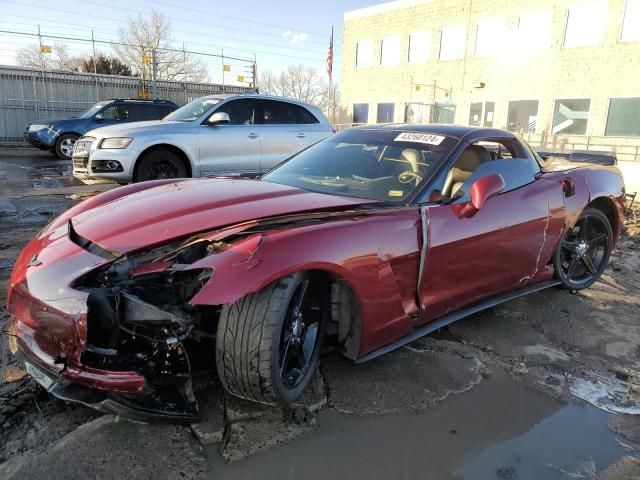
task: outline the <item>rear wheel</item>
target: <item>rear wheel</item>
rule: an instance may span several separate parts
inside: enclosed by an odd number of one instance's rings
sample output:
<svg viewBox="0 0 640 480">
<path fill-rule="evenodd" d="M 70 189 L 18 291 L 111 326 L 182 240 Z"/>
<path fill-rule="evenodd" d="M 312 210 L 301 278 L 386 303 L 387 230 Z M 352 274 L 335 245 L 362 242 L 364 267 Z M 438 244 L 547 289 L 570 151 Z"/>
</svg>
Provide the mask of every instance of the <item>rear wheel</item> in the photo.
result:
<svg viewBox="0 0 640 480">
<path fill-rule="evenodd" d="M 55 146 L 55 153 L 59 158 L 64 159 L 71 159 L 75 143 L 79 137 L 74 134 L 62 134 L 57 140 Z"/>
<path fill-rule="evenodd" d="M 260 292 L 247 295 L 231 305 L 223 308 L 218 326 L 216 344 L 216 362 L 220 378 L 226 390 L 233 395 L 257 402 L 274 405 L 289 404 L 297 399 L 307 387 L 318 366 L 327 310 L 324 282 L 309 273 L 297 273 L 275 281 Z"/>
<path fill-rule="evenodd" d="M 607 266 L 613 245 L 613 237 L 611 225 L 607 217 L 600 210 L 588 208 L 584 210 L 574 226 L 565 233 L 553 260 L 554 267 L 557 277 L 566 288 L 576 290 L 586 288 L 593 284 L 601 275 Z"/>
<path fill-rule="evenodd" d="M 144 155 L 141 159 L 134 180 L 136 182 L 151 180 L 179 178 L 183 178 L 187 176 L 187 169 L 181 158 L 173 152 L 166 150 L 155 150 Z"/>
</svg>

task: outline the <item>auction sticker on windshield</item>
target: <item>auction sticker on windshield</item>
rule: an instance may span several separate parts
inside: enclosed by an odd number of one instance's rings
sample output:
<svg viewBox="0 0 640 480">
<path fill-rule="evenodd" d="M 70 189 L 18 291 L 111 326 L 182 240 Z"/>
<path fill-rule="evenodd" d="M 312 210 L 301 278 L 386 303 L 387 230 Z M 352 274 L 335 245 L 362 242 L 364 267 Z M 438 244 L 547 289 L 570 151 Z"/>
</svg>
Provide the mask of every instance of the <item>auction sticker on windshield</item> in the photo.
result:
<svg viewBox="0 0 640 480">
<path fill-rule="evenodd" d="M 431 134 L 407 132 L 405 132 L 398 135 L 393 141 L 400 141 L 420 143 L 434 145 L 440 145 L 445 138 L 445 136 Z"/>
</svg>

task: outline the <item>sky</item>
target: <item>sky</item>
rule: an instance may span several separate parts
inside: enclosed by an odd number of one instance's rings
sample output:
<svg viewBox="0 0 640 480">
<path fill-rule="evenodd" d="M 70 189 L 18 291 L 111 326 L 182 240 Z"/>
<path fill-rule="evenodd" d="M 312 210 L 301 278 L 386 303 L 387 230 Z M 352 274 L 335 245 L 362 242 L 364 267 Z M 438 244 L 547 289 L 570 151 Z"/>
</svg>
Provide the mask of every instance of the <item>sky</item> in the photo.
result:
<svg viewBox="0 0 640 480">
<path fill-rule="evenodd" d="M 37 37 L 29 37 L 1 31 L 38 33 L 38 24 L 43 35 L 90 39 L 92 30 L 96 40 L 116 40 L 118 29 L 127 19 L 156 9 L 170 19 L 176 47 L 181 49 L 184 43 L 187 50 L 246 59 L 257 59 L 259 73 L 268 70 L 278 72 L 293 64 L 302 64 L 324 72 L 331 27 L 335 28 L 334 45 L 334 81 L 340 72 L 342 22 L 345 11 L 382 3 L 383 0 L 342 0 L 336 1 L 274 0 L 270 2 L 262 0 L 226 1 L 204 0 L 70 0 L 0 0 L 0 60 L 0 64 L 15 64 L 15 51 L 25 44 L 37 42 Z M 91 43 L 72 40 L 59 40 L 44 37 L 43 44 L 64 43 L 72 54 L 89 57 L 92 50 Z M 221 81 L 222 63 L 218 58 L 202 56 L 210 67 L 210 81 Z M 231 72 L 226 73 L 226 81 L 235 80 L 248 66 L 237 60 L 227 60 L 224 64 L 231 64 Z M 110 53 L 109 45 L 97 44 L 97 51 Z"/>
</svg>

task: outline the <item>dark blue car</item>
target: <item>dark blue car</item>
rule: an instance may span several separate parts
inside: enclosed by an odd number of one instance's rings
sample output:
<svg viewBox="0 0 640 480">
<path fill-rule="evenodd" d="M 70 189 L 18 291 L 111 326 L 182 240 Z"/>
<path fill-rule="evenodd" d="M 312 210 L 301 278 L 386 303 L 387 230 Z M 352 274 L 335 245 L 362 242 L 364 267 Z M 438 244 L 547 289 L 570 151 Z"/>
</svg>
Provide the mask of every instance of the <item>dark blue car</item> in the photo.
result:
<svg viewBox="0 0 640 480">
<path fill-rule="evenodd" d="M 38 120 L 26 126 L 24 137 L 29 144 L 40 149 L 49 151 L 63 159 L 71 159 L 75 141 L 89 131 L 104 126 L 121 123 L 161 119 L 178 108 L 176 104 L 170 101 L 160 100 L 113 99 L 98 102 L 80 116 L 75 118 L 55 120 Z"/>
</svg>

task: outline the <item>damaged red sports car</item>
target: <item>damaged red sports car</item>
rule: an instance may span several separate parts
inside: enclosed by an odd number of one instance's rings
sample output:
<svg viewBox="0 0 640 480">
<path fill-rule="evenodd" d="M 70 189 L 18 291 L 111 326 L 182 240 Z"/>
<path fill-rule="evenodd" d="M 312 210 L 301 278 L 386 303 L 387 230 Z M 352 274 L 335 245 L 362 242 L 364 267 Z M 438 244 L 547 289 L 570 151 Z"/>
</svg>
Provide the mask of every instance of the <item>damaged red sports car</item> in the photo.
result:
<svg viewBox="0 0 640 480">
<path fill-rule="evenodd" d="M 390 125 L 349 129 L 306 149 L 258 180 L 234 178 L 168 179 L 130 185 L 103 193 L 76 205 L 47 226 L 23 251 L 14 268 L 8 296 L 10 346 L 34 378 L 55 396 L 129 416 L 191 422 L 199 417 L 192 387 L 193 379 L 217 373 L 223 386 L 231 394 L 265 404 L 288 404 L 297 399 L 308 385 L 323 352 L 334 348 L 356 363 L 369 360 L 465 316 L 513 298 L 559 284 L 574 290 L 590 286 L 602 274 L 620 232 L 624 201 L 623 181 L 614 160 L 540 158 L 522 139 L 501 130 L 463 127 Z"/>
</svg>

